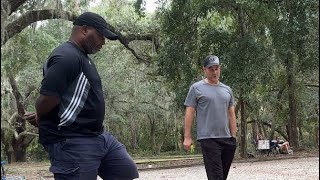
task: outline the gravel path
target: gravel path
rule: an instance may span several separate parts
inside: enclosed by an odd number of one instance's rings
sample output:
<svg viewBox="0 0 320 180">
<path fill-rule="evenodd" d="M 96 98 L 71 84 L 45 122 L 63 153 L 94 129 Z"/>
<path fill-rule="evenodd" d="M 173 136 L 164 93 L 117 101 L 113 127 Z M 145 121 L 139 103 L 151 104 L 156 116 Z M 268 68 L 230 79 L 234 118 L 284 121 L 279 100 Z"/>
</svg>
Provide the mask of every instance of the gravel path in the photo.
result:
<svg viewBox="0 0 320 180">
<path fill-rule="evenodd" d="M 230 169 L 228 180 L 319 180 L 319 157 L 309 157 L 305 158 L 288 159 L 257 162 L 233 163 Z M 205 171 L 204 166 L 194 166 L 190 167 L 172 169 L 152 170 L 140 171 L 140 177 L 136 180 L 207 180 Z"/>
</svg>

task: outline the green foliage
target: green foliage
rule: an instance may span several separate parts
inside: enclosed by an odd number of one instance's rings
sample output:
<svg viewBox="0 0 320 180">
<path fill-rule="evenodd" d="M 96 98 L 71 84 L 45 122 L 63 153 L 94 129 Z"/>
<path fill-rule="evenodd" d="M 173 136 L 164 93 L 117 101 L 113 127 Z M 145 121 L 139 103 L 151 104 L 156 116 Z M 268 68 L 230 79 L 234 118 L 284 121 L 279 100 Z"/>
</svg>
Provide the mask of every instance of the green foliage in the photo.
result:
<svg viewBox="0 0 320 180">
<path fill-rule="evenodd" d="M 69 10 L 74 13 L 80 13 L 78 12 L 77 11 L 77 10 L 81 10 L 86 11 L 88 9 L 91 2 L 95 2 L 95 0 L 66 0 L 64 1 L 56 1 L 58 2 L 62 5 L 59 6 L 61 6 L 65 9 Z"/>
<path fill-rule="evenodd" d="M 269 76 L 268 68 L 261 72 L 261 68 L 269 64 L 269 49 L 256 37 L 249 34 L 241 38 L 238 33 L 238 23 L 234 13 L 231 12 L 233 6 L 229 3 L 223 5 L 221 1 L 202 2 L 198 1 L 173 1 L 170 10 L 162 16 L 162 25 L 163 35 L 166 39 L 160 53 L 157 58 L 160 75 L 165 76 L 170 88 L 176 92 L 178 105 L 181 105 L 191 83 L 199 79 L 202 75 L 201 69 L 203 60 L 208 54 L 214 54 L 220 57 L 223 67 L 221 80 L 235 89 L 236 94 L 241 88 L 246 92 L 250 92 L 259 79 L 257 78 Z M 220 7 L 225 8 L 219 10 Z"/>
<path fill-rule="evenodd" d="M 199 70 L 199 66 L 198 59 L 196 56 L 197 42 L 197 15 L 194 8 L 193 9 L 193 4 L 188 1 L 173 1 L 170 10 L 163 14 L 161 25 L 162 31 L 163 42 L 163 46 L 160 52 L 157 56 L 158 73 L 166 78 L 168 86 L 171 90 L 175 91 L 176 97 L 177 106 L 181 108 L 183 107 L 183 101 L 188 91 L 188 87 L 190 86 L 190 83 L 196 80 L 196 75 Z"/>
<path fill-rule="evenodd" d="M 319 68 L 319 33 L 314 32 L 319 30 L 319 15 L 318 11 L 315 11 L 314 7 L 319 7 L 319 2 L 313 1 L 301 1 L 297 0 L 291 2 L 286 5 L 283 4 L 274 9 L 273 13 L 278 15 L 279 18 L 271 23 L 270 24 L 271 36 L 273 39 L 273 44 L 277 47 L 276 52 L 283 61 L 286 58 L 289 52 L 295 54 L 295 58 L 299 58 L 296 61 L 296 65 L 298 70 L 303 72 L 307 69 L 314 70 Z"/>
<path fill-rule="evenodd" d="M 140 16 L 144 17 L 145 15 L 143 11 L 145 10 L 145 1 L 141 0 L 136 0 L 136 2 L 134 4 L 135 12 Z"/>
<path fill-rule="evenodd" d="M 42 145 L 38 143 L 38 138 L 35 138 L 30 144 L 27 149 L 27 156 L 28 160 L 35 161 L 45 161 L 49 160 L 49 156 L 47 152 L 44 149 Z"/>
<path fill-rule="evenodd" d="M 30 59 L 35 59 L 35 54 L 36 52 L 29 46 L 28 45 L 28 40 L 25 35 L 24 37 L 22 34 L 18 34 L 16 37 L 7 42 L 5 46 L 1 52 L 1 59 L 2 63 L 1 64 L 1 68 L 3 72 L 17 74 L 20 70 L 24 68 L 26 63 L 30 61 Z"/>
<path fill-rule="evenodd" d="M 232 87 L 236 98 L 241 94 L 244 98 L 248 111 L 244 118 L 261 119 L 265 122 L 272 124 L 286 133 L 285 127 L 288 122 L 289 105 L 288 100 L 287 77 L 285 60 L 294 61 L 294 72 L 299 84 L 309 82 L 319 82 L 318 77 L 314 79 L 315 69 L 319 70 L 318 33 L 318 12 L 313 8 L 319 6 L 317 1 L 296 1 L 285 4 L 281 2 L 241 1 L 225 1 L 221 0 L 209 1 L 171 1 L 170 7 L 161 13 L 161 27 L 163 40 L 161 50 L 157 58 L 159 69 L 159 74 L 165 77 L 168 87 L 175 92 L 177 104 L 182 105 L 190 84 L 202 78 L 201 68 L 204 57 L 210 54 L 219 55 L 222 66 L 222 72 L 221 81 Z M 312 106 L 316 105 L 311 101 L 301 97 L 304 87 L 299 85 L 297 103 L 303 113 L 306 107 L 300 106 L 301 102 L 308 103 Z M 305 119 L 300 113 L 298 118 Z M 317 99 L 317 96 L 309 96 Z"/>
<path fill-rule="evenodd" d="M 131 152 L 139 151 L 140 152 L 154 152 L 155 146 L 159 151 L 160 145 L 154 144 L 151 135 L 151 128 L 155 133 L 155 142 L 159 142 L 164 141 L 163 148 L 175 148 L 175 142 L 169 147 L 167 140 L 172 139 L 173 134 L 171 134 L 173 114 L 169 110 L 172 105 L 172 95 L 168 92 L 163 84 L 163 78 L 155 74 L 156 67 L 152 64 L 148 66 L 137 63 L 135 59 L 129 51 L 117 42 L 109 41 L 99 53 L 92 56 L 102 79 L 106 101 L 106 119 L 105 124 L 106 130 L 110 132 L 128 147 L 126 148 Z M 99 12 L 107 17 L 108 22 L 118 28 L 118 30 L 127 34 L 137 34 L 152 33 L 158 28 L 152 18 L 148 16 L 142 18 L 137 15 L 132 5 L 125 1 L 102 1 L 101 4 L 105 5 L 106 9 L 94 8 Z M 150 42 L 140 41 L 130 42 L 130 46 L 134 48 L 139 54 L 152 56 L 155 53 Z"/>
<path fill-rule="evenodd" d="M 225 55 L 222 59 L 225 58 L 225 65 L 224 69 L 222 73 L 222 79 L 234 89 L 234 91 L 239 92 L 240 88 L 246 92 L 249 92 L 253 90 L 256 84 L 258 84 L 262 77 L 270 77 L 270 73 L 268 67 L 271 61 L 268 53 L 268 49 L 258 42 L 251 36 L 246 36 L 238 39 L 231 44 Z"/>
<path fill-rule="evenodd" d="M 319 117 L 318 88 L 304 85 L 319 85 L 319 32 L 318 1 L 306 0 L 308 1 L 296 0 L 285 3 L 273 1 L 266 2 L 254 0 L 249 1 L 239 0 L 235 1 L 225 0 L 174 0 L 166 4 L 164 0 L 156 17 L 146 14 L 142 15 L 144 1 L 110 0 L 102 0 L 89 10 L 100 14 L 123 35 L 153 33 L 159 36 L 161 47 L 157 53 L 150 41 L 133 41 L 128 45 L 141 55 L 150 58 L 152 63 L 148 65 L 140 63 L 119 41 L 107 41 L 103 49 L 92 57 L 101 76 L 106 103 L 105 128 L 126 145 L 130 153 L 136 155 L 150 156 L 160 153 L 169 154 L 187 154 L 182 149 L 184 109 L 183 102 L 192 83 L 203 78 L 202 61 L 209 54 L 219 55 L 222 66 L 221 81 L 232 88 L 237 99 L 242 91 L 246 103 L 246 117 L 248 121 L 257 120 L 271 124 L 285 133 L 289 109 L 286 67 L 285 60 L 290 53 L 292 58 L 297 86 L 298 123 L 302 131 L 302 144 L 312 147 L 315 134 L 309 130 L 319 126 Z M 34 111 L 34 106 L 42 76 L 42 64 L 54 48 L 68 39 L 73 23 L 62 20 L 49 20 L 33 24 L 6 43 L 1 52 L 1 75 L 5 76 L 7 72 L 14 73 L 22 93 L 26 96 L 29 89 L 35 89 L 24 103 L 28 111 Z M 9 90 L 10 86 L 2 80 L 1 94 L 2 108 L 2 125 L 16 110 L 10 106 L 14 100 Z M 47 154 L 35 139 L 28 148 L 28 157 L 33 160 L 47 160 Z M 80 10 L 87 10 L 91 1 L 80 1 Z M 69 0 L 63 2 L 66 8 L 73 7 L 75 1 Z M 39 1 L 37 6 L 45 7 L 50 1 Z M 199 144 L 195 143 L 195 153 L 200 152 Z M 32 7 L 32 3 L 24 6 L 25 10 Z M 12 137 L 12 130 L 4 135 Z M 238 20 L 241 14 L 244 21 Z M 193 136 L 196 133 L 193 127 Z M 248 132 L 248 137 L 253 133 Z"/>
<path fill-rule="evenodd" d="M 30 112 L 35 111 L 34 106 L 36 97 L 38 96 L 38 89 L 42 76 L 42 65 L 53 48 L 59 43 L 58 40 L 62 37 L 60 32 L 58 35 L 54 30 L 55 29 L 45 28 L 46 23 L 44 23 L 36 28 L 32 27 L 24 29 L 21 33 L 12 38 L 2 47 L 1 66 L 1 74 L 3 78 L 1 89 L 2 114 L 1 119 L 1 130 L 3 131 L 4 149 L 11 149 L 11 141 L 14 137 L 13 133 L 15 130 L 15 118 L 9 120 L 12 115 L 16 114 L 15 100 L 10 86 L 5 76 L 10 73 L 14 76 L 17 83 L 19 91 L 20 91 L 25 109 Z M 38 145 L 36 140 L 27 151 L 31 159 L 35 159 L 42 160 L 48 158 L 42 153 L 44 152 L 40 145 Z M 54 28 L 57 23 L 53 21 L 50 28 Z M 30 126 L 27 126 L 27 131 L 32 131 Z M 50 32 L 55 32 L 55 34 Z"/>
<path fill-rule="evenodd" d="M 158 20 L 151 16 L 141 16 L 135 12 L 134 5 L 130 1 L 124 0 L 101 0 L 100 4 L 95 7 L 91 8 L 91 11 L 96 12 L 106 18 L 107 22 L 116 28 L 117 30 L 125 35 L 132 34 L 136 34 L 153 33 L 158 31 L 158 26 L 157 22 Z"/>
</svg>

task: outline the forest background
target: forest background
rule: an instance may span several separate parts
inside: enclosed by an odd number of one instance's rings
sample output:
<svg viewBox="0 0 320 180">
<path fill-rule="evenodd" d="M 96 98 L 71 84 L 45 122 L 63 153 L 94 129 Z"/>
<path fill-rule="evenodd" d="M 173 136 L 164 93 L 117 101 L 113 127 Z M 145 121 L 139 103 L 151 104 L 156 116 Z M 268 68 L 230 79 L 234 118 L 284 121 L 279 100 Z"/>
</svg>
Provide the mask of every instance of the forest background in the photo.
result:
<svg viewBox="0 0 320 180">
<path fill-rule="evenodd" d="M 237 138 L 238 146 L 236 155 L 245 158 L 249 152 L 255 150 L 254 141 L 257 134 L 262 134 L 265 139 L 274 139 L 277 135 L 288 141 L 294 149 L 318 148 L 319 142 L 319 0 L 159 0 L 155 2 L 157 8 L 153 11 L 146 11 L 146 0 L 2 0 L 1 5 L 1 159 L 10 162 L 16 162 L 48 160 L 47 154 L 38 143 L 38 131 L 23 119 L 24 113 L 35 111 L 34 107 L 42 77 L 42 66 L 51 51 L 61 43 L 68 39 L 74 18 L 85 11 L 95 12 L 106 18 L 110 29 L 120 37 L 118 41 L 108 41 L 101 51 L 91 57 L 96 64 L 102 80 L 106 103 L 105 128 L 126 145 L 128 150 L 134 157 L 143 156 L 187 154 L 182 148 L 183 134 L 184 110 L 183 103 L 191 84 L 203 78 L 202 61 L 209 53 L 220 57 L 222 69 L 221 81 L 232 88 L 236 99 L 236 110 L 238 131 Z M 194 154 L 200 152 L 199 145 L 195 142 Z M 193 137 L 197 136 L 193 127 Z"/>
</svg>

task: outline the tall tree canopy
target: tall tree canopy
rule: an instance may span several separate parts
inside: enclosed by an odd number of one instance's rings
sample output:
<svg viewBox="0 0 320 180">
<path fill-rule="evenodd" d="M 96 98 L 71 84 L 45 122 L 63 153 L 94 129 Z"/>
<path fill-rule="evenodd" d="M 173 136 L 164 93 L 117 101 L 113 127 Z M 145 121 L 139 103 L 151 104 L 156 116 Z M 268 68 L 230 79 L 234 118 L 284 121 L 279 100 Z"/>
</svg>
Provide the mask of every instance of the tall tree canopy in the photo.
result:
<svg viewBox="0 0 320 180">
<path fill-rule="evenodd" d="M 25 161 L 27 153 L 36 154 L 38 159 L 43 159 L 38 152 L 44 152 L 36 142 L 37 130 L 24 121 L 22 117 L 25 112 L 34 110 L 34 104 L 42 74 L 41 66 L 54 47 L 68 39 L 72 25 L 71 21 L 82 12 L 89 11 L 97 12 L 107 19 L 109 28 L 120 37 L 119 41 L 108 42 L 99 53 L 92 55 L 102 79 L 106 101 L 105 128 L 125 144 L 131 153 L 143 153 L 156 154 L 166 151 L 176 151 L 182 153 L 184 101 L 191 84 L 203 78 L 202 61 L 209 53 L 220 57 L 222 72 L 221 81 L 233 89 L 237 104 L 236 109 L 238 124 L 239 153 L 243 158 L 253 146 L 251 142 L 258 133 L 263 134 L 265 138 L 272 138 L 276 135 L 280 135 L 290 141 L 294 148 L 302 146 L 312 147 L 317 138 L 315 134 L 319 131 L 319 71 L 319 2 L 315 0 L 201 0 L 158 0 L 159 8 L 152 14 L 145 12 L 145 0 L 101 0 L 97 1 L 75 0 L 58 1 L 46 0 L 2 0 L 1 5 L 1 73 L 2 77 L 1 96 L 1 136 L 2 148 L 11 161 Z"/>
</svg>

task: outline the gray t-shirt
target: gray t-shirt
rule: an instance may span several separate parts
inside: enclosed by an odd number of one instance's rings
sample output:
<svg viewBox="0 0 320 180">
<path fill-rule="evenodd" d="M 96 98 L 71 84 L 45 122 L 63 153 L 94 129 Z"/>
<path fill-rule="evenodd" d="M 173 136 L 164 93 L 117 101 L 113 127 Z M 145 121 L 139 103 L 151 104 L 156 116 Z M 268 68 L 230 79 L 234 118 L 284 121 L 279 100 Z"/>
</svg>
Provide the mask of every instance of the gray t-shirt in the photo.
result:
<svg viewBox="0 0 320 180">
<path fill-rule="evenodd" d="M 190 87 L 189 92 L 186 98 L 184 105 L 196 108 L 197 135 L 197 139 L 220 138 L 226 138 L 231 137 L 231 135 L 229 127 L 228 108 L 234 105 L 234 97 L 232 91 L 230 87 L 220 82 L 218 85 L 212 85 L 207 83 L 203 80 L 202 80 L 195 83 Z"/>
</svg>

